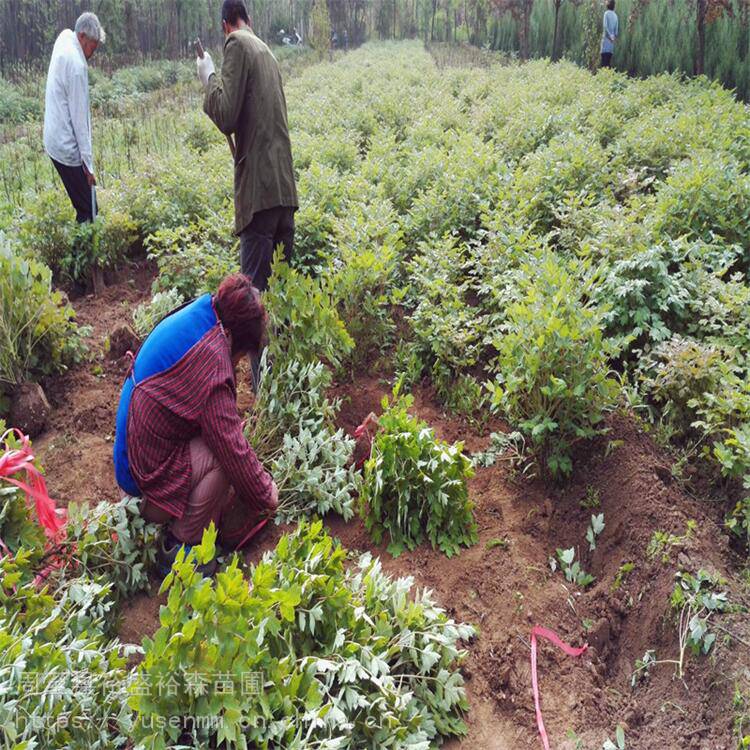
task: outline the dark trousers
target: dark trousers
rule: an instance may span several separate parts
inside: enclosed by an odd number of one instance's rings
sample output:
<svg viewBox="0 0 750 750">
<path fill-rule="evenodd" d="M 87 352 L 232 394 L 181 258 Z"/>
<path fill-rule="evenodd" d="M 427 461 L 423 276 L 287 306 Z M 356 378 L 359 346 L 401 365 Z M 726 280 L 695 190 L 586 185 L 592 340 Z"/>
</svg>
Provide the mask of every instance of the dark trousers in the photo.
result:
<svg viewBox="0 0 750 750">
<path fill-rule="evenodd" d="M 240 234 L 241 271 L 251 279 L 255 287 L 261 292 L 266 290 L 271 273 L 271 268 L 274 251 L 279 244 L 283 245 L 285 261 L 289 262 L 292 256 L 295 226 L 294 225 L 294 208 L 278 207 L 255 213 L 251 222 Z"/>
<path fill-rule="evenodd" d="M 612 59 L 613 53 L 601 52 L 601 67 L 612 68 Z"/>
<path fill-rule="evenodd" d="M 253 217 L 252 221 L 240 234 L 241 271 L 252 280 L 254 286 L 261 292 L 266 291 L 272 271 L 273 255 L 278 245 L 283 245 L 285 262 L 291 262 L 294 238 L 294 207 L 278 207 L 257 212 Z M 257 394 L 260 377 L 260 365 L 261 349 L 256 357 L 250 357 L 253 389 Z"/>
<path fill-rule="evenodd" d="M 67 193 L 76 211 L 76 219 L 78 223 L 92 222 L 93 218 L 92 190 L 88 182 L 83 166 L 72 167 L 62 164 L 51 158 L 53 164 L 61 178 Z"/>
</svg>

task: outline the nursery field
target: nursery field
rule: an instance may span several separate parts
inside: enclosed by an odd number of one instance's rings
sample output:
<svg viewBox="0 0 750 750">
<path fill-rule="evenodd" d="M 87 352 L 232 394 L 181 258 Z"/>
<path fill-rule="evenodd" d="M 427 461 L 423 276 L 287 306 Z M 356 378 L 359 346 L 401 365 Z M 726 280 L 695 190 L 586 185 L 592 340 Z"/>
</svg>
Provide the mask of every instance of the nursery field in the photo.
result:
<svg viewBox="0 0 750 750">
<path fill-rule="evenodd" d="M 181 67 L 164 68 L 148 91 L 149 68 L 120 71 L 94 82 L 94 141 L 101 179 L 99 219 L 82 230 L 43 153 L 36 113 L 3 122 L 0 152 L 0 412 L 10 427 L 21 383 L 41 383 L 51 406 L 45 429 L 32 442 L 50 493 L 67 511 L 67 525 L 44 534 L 5 460 L 0 460 L 0 748 L 45 748 L 472 748 L 508 750 L 541 747 L 532 689 L 532 628 L 542 625 L 585 653 L 572 658 L 540 638 L 537 666 L 543 715 L 552 748 L 732 750 L 750 746 L 750 110 L 717 84 L 666 75 L 636 81 L 604 69 L 594 76 L 570 63 L 502 65 L 405 42 L 366 45 L 331 62 L 291 61 L 285 69 L 285 88 L 300 199 L 293 262 L 277 261 L 265 300 L 272 326 L 262 387 L 254 398 L 244 364 L 238 375 L 239 406 L 248 416 L 246 436 L 280 487 L 279 517 L 240 559 L 229 559 L 213 581 L 200 579 L 194 566 L 214 552 L 213 533 L 160 584 L 151 574 L 157 533 L 115 485 L 111 456 L 117 400 L 131 349 L 169 309 L 209 290 L 239 265 L 232 206 L 232 163 L 225 139 L 201 113 L 198 86 Z M 364 422 L 372 432 L 365 456 L 354 436 Z M 103 270 L 106 288 L 91 295 L 91 268 Z"/>
</svg>

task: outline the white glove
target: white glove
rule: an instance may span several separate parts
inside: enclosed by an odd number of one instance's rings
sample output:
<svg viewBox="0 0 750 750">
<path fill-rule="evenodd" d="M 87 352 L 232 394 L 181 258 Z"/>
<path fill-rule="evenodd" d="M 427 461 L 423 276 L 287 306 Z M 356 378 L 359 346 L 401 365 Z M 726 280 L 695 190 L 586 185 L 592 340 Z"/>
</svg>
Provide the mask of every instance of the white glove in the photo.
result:
<svg viewBox="0 0 750 750">
<path fill-rule="evenodd" d="M 209 52 L 205 50 L 203 58 L 197 58 L 197 68 L 198 76 L 204 87 L 206 87 L 210 76 L 215 73 L 215 67 Z"/>
</svg>

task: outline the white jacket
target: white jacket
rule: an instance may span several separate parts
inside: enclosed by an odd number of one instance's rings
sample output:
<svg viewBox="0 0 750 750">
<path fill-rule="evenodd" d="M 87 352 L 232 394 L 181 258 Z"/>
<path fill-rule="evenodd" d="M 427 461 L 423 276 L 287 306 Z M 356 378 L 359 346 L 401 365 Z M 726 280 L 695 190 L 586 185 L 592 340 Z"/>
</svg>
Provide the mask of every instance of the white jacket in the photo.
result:
<svg viewBox="0 0 750 750">
<path fill-rule="evenodd" d="M 89 107 L 88 65 L 76 34 L 68 28 L 60 33 L 54 45 L 46 82 L 44 129 L 44 149 L 51 158 L 67 166 L 79 166 L 84 162 L 89 172 L 94 173 L 93 162 L 90 111 Z"/>
</svg>

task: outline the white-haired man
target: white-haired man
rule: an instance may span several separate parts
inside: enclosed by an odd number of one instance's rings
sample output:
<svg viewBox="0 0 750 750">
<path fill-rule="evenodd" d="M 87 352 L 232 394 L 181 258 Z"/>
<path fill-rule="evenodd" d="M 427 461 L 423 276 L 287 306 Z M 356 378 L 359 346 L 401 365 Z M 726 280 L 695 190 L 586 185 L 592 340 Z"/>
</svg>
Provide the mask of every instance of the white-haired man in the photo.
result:
<svg viewBox="0 0 750 750">
<path fill-rule="evenodd" d="M 60 176 L 77 214 L 77 222 L 82 223 L 93 220 L 95 196 L 93 188 L 96 184 L 93 161 L 88 82 L 88 62 L 99 45 L 105 41 L 105 33 L 96 15 L 87 11 L 76 20 L 75 30 L 65 29 L 58 35 L 53 49 L 46 84 L 44 130 L 44 146 Z"/>
</svg>

